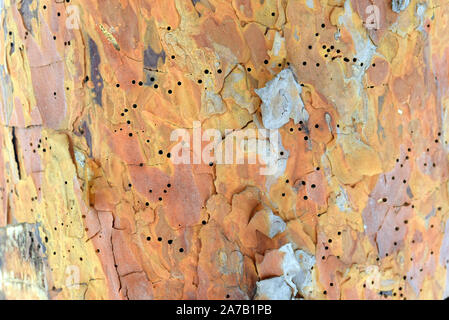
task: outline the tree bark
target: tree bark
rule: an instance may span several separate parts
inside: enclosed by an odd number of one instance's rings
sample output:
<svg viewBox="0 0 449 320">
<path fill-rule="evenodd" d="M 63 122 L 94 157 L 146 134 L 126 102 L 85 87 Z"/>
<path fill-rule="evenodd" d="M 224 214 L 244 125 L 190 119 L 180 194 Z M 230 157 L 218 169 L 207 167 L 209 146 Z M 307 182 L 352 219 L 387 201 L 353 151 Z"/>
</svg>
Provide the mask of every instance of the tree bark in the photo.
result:
<svg viewBox="0 0 449 320">
<path fill-rule="evenodd" d="M 126 0 L 90 1 L 0 0 L 0 151 L 0 299 L 441 299 L 449 295 L 448 148 L 448 39 L 446 23 L 449 8 L 436 1 L 336 0 Z M 207 144 L 214 140 L 230 161 L 208 154 Z M 234 144 L 233 140 L 252 133 L 246 143 Z M 200 141 L 206 130 L 216 138 Z"/>
</svg>

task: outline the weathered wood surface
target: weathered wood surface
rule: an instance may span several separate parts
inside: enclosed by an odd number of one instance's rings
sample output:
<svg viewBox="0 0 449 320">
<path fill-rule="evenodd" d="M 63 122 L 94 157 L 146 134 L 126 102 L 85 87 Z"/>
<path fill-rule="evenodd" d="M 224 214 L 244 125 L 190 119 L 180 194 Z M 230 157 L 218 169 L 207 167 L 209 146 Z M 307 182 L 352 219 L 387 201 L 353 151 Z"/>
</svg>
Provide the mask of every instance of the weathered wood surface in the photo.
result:
<svg viewBox="0 0 449 320">
<path fill-rule="evenodd" d="M 52 1 L 48 0 L 0 0 L 0 228 L 0 297 L 7 299 L 27 298 L 76 299 L 230 299 L 274 298 L 341 299 L 439 299 L 448 296 L 449 229 L 448 174 L 448 103 L 449 7 L 444 1 L 330 0 L 97 0 Z M 219 129 L 222 136 L 231 139 L 225 129 L 279 128 L 283 148 L 276 161 L 277 169 L 275 176 L 260 176 L 260 165 L 207 163 L 176 165 L 168 155 L 175 144 L 169 137 L 175 129 L 186 128 L 193 135 L 194 121 L 201 121 L 202 129 Z"/>
</svg>

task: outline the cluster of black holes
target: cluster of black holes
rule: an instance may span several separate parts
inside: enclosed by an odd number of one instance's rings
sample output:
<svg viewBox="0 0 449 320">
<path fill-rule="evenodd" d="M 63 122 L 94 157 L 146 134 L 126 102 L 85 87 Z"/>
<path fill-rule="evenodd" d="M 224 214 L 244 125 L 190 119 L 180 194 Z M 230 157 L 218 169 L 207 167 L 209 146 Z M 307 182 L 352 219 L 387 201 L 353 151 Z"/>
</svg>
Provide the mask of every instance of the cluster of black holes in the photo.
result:
<svg viewBox="0 0 449 320">
<path fill-rule="evenodd" d="M 326 50 L 325 58 L 334 50 L 338 54 L 342 53 L 340 49 L 336 49 L 332 44 L 329 48 L 324 44 L 321 49 Z M 142 81 L 136 82 L 136 80 L 132 80 L 132 84 L 137 84 L 142 87 L 144 83 Z M 346 62 L 351 62 L 351 58 L 345 57 L 342 59 Z M 37 144 L 37 148 L 40 149 L 42 141 L 39 138 L 39 144 Z M 120 116 L 124 116 L 127 111 L 126 107 Z M 352 60 L 353 64 L 357 62 L 357 59 L 355 56 Z M 218 69 L 216 73 L 220 74 L 222 73 L 222 69 Z M 298 131 L 303 131 L 302 123 L 299 124 L 302 125 L 298 129 Z M 174 240 L 167 240 L 168 244 L 172 244 Z M 206 74 L 210 74 L 209 70 L 205 69 L 204 72 Z M 170 88 L 167 92 L 170 94 L 174 93 Z M 158 89 L 158 84 L 154 83 L 154 88 Z M 395 231 L 399 231 L 399 226 L 395 226 Z M 308 49 L 312 50 L 313 46 L 309 44 Z M 159 150 L 158 154 L 162 155 L 164 151 Z M 383 198 L 382 201 L 387 203 L 387 198 Z M 172 28 L 168 25 L 167 29 L 169 32 Z M 64 45 L 70 45 L 70 41 L 64 43 Z M 264 64 L 268 64 L 269 62 L 268 60 L 264 60 Z M 304 60 L 303 64 L 305 67 L 308 63 Z M 198 81 L 199 85 L 203 82 L 200 78 Z M 304 136 L 304 140 L 308 141 L 308 136 Z M 182 252 L 185 250 L 181 247 L 178 251 Z M 333 60 L 341 56 L 335 56 L 331 59 Z M 248 67 L 246 71 L 251 72 L 251 68 Z M 436 140 L 435 138 L 435 143 L 439 143 L 438 137 Z M 405 160 L 409 160 L 409 156 L 405 156 Z M 151 241 L 151 237 L 147 237 L 147 241 Z M 162 237 L 158 237 L 158 241 L 162 241 Z M 316 63 L 316 67 L 319 67 L 321 65 L 318 63 Z M 153 78 L 151 78 L 151 82 L 154 82 L 156 80 Z M 178 86 L 181 86 L 181 81 L 178 81 Z M 304 181 L 302 181 L 302 185 L 305 185 L 307 183 Z M 310 187 L 314 188 L 316 187 L 313 183 Z M 404 224 L 407 224 L 409 222 L 406 220 L 404 220 Z M 45 242 L 48 242 L 48 237 L 45 237 Z M 322 24 L 321 27 L 325 29 L 325 24 Z M 121 84 L 116 84 L 116 87 L 119 88 Z M 170 153 L 168 153 L 166 157 L 170 158 Z M 317 128 L 320 126 L 316 123 L 315 128 Z M 32 201 L 37 200 L 37 196 L 36 198 L 32 198 Z M 315 36 L 318 37 L 320 33 L 316 33 Z M 331 243 L 333 239 L 329 239 L 328 242 Z M 127 124 L 132 124 L 128 119 Z M 290 130 L 292 132 L 295 130 L 291 127 Z M 130 132 L 129 135 L 131 137 L 134 135 Z M 44 10 L 47 8 L 44 4 L 43 8 Z M 175 59 L 174 54 L 170 58 Z M 373 63 L 371 67 L 375 67 L 375 63 Z M 133 105 L 133 108 L 137 108 L 137 105 Z M 46 152 L 45 147 L 41 151 Z M 341 235 L 340 230 L 336 234 Z M 230 297 L 229 295 L 226 295 L 226 299 Z M 441 136 L 441 133 L 439 131 L 438 136 Z M 307 196 L 304 196 L 304 199 L 307 200 Z M 202 221 L 203 224 L 206 224 L 206 221 Z M 324 291 L 323 294 L 327 294 L 327 291 Z M 71 0 L 66 0 L 67 4 Z M 54 40 L 56 40 L 56 36 L 53 36 Z M 34 146 L 31 142 L 29 146 Z M 34 148 L 32 152 L 37 152 Z M 399 163 L 399 158 L 395 160 Z M 167 184 L 168 188 L 170 188 L 170 184 Z M 437 209 L 441 211 L 441 206 Z M 80 261 L 84 260 L 80 256 Z M 403 290 L 399 286 L 399 291 Z M 276 15 L 273 11 L 272 16 Z M 12 34 L 12 32 L 9 32 L 10 37 Z M 392 180 L 396 179 L 393 175 Z M 406 180 L 403 180 L 404 185 L 406 182 Z M 282 193 L 283 198 L 285 195 L 285 193 Z M 86 77 L 86 82 L 88 81 L 88 77 Z M 286 183 L 289 183 L 289 180 L 286 180 Z M 330 283 L 330 286 L 333 286 L 333 283 Z M 58 11 L 57 15 L 60 16 L 60 14 Z M 359 65 L 363 66 L 363 62 Z M 54 96 L 56 96 L 56 92 L 54 92 Z M 150 141 L 148 138 L 147 142 L 149 143 Z M 168 192 L 164 189 L 164 193 Z M 159 198 L 160 202 L 163 198 Z M 327 250 L 328 248 L 326 245 L 325 249 Z M 97 253 L 101 250 L 97 249 Z M 435 167 L 435 162 L 432 166 Z M 384 293 L 380 292 L 381 296 Z M 431 27 L 428 24 L 427 27 Z M 407 150 L 410 152 L 410 148 Z M 57 230 L 56 226 L 54 230 Z M 323 261 L 325 258 L 323 255 Z M 422 268 L 419 270 L 422 272 Z M 404 276 L 404 280 L 407 278 Z M 394 292 L 393 295 L 397 295 Z M 280 68 L 281 64 L 278 65 Z M 427 166 L 426 162 L 424 165 Z M 402 298 L 402 293 L 400 295 Z M 28 35 L 28 32 L 25 34 Z M 429 149 L 426 150 L 429 152 Z M 319 167 L 316 169 L 319 170 Z M 149 191 L 152 193 L 152 190 Z M 430 226 L 433 228 L 433 225 Z M 430 252 L 433 254 L 433 251 Z M 385 255 L 388 256 L 388 253 Z M 51 149 L 51 145 L 49 148 Z M 403 166 L 401 163 L 401 167 Z M 129 186 L 131 187 L 131 183 Z M 66 89 L 69 90 L 69 88 Z M 339 127 L 339 125 L 336 126 Z M 64 183 L 67 184 L 67 182 Z M 85 218 L 85 216 L 82 217 Z M 56 252 L 53 253 L 56 254 Z M 379 260 L 379 258 L 376 259 Z"/>
<path fill-rule="evenodd" d="M 325 44 L 320 45 L 322 46 L 317 46 L 319 47 L 323 50 L 325 50 L 324 55 L 325 59 L 326 58 L 330 57 L 330 55 L 334 55 L 331 57 L 331 61 L 338 59 L 343 57 L 344 62 L 348 63 L 352 61 L 353 64 L 356 64 L 358 62 L 358 58 L 354 57 L 350 58 L 342 56 L 341 51 L 341 49 L 336 48 L 333 44 L 329 46 Z M 306 47 L 310 50 L 311 50 L 315 47 L 311 44 L 310 44 Z M 307 66 L 308 62 L 304 60 L 302 63 L 303 66 Z M 315 66 L 316 67 L 320 67 L 320 63 L 316 61 Z M 359 66 L 363 67 L 365 63 L 361 62 L 360 62 Z M 324 23 L 320 25 L 323 29 L 326 27 Z M 315 33 L 315 37 L 319 37 L 319 32 Z M 372 63 L 371 67 L 375 67 L 377 65 L 374 63 Z M 264 62 L 268 63 L 267 61 Z"/>
<path fill-rule="evenodd" d="M 400 297 L 406 299 L 401 291 L 403 290 L 401 286 L 398 287 L 399 295 Z M 381 291 L 380 290 L 379 295 L 383 295 L 386 298 L 388 298 L 388 295 Z M 341 236 L 342 235 L 342 231 L 338 231 L 336 235 Z M 330 281 L 329 285 L 330 287 L 334 287 L 334 283 Z M 405 274 L 402 278 L 404 281 L 407 280 L 407 276 Z M 329 245 L 334 241 L 330 238 L 327 242 L 329 243 Z M 392 293 L 393 296 L 397 296 L 397 294 L 394 290 Z M 432 250 L 431 249 L 430 254 L 430 255 L 434 255 L 434 251 Z M 423 272 L 424 270 L 425 269 L 421 268 L 420 267 L 419 272 Z M 324 290 L 323 293 L 325 295 L 328 293 L 327 290 Z M 328 245 L 325 245 L 325 250 L 329 249 Z M 322 256 L 322 260 L 326 260 L 326 256 Z M 366 288 L 366 283 L 362 284 L 363 288 Z M 379 256 L 378 258 L 377 256 L 376 261 L 380 261 L 380 260 Z M 404 223 L 406 224 L 409 222 L 406 220 L 404 220 Z M 411 276 L 409 280 L 413 280 L 413 276 Z M 438 211 L 439 210 L 443 209 L 440 207 L 438 207 Z M 395 230 L 399 230 L 399 227 L 396 227 Z M 449 264 L 449 260 L 447 260 L 446 263 Z M 374 285 L 374 281 L 372 281 L 371 284 Z M 386 253 L 386 257 L 388 257 L 388 253 Z M 412 243 L 416 242 L 413 239 Z M 413 261 L 413 258 L 410 258 L 411 261 Z M 337 258 L 341 258 L 338 255 Z M 313 270 L 313 267 L 311 267 L 311 270 Z M 419 290 L 422 291 L 422 289 Z"/>
<path fill-rule="evenodd" d="M 64 42 L 64 45 L 69 45 L 70 47 L 70 41 L 66 42 Z M 43 10 L 46 10 L 47 8 L 47 6 L 45 5 L 42 6 Z M 60 17 L 61 15 L 61 13 L 59 12 L 57 12 L 57 16 Z M 55 40 L 57 39 L 56 36 L 53 36 L 54 41 Z M 69 0 L 64 1 L 68 3 L 71 1 Z M 28 34 L 27 32 L 26 34 Z"/>
<path fill-rule="evenodd" d="M 125 107 L 120 114 L 121 117 L 125 117 L 128 113 L 129 115 L 130 108 L 127 108 Z M 139 134 L 139 132 L 134 132 L 134 134 L 131 130 L 128 132 L 128 136 L 131 138 L 133 138 L 135 134 Z M 134 109 L 138 109 L 138 105 L 137 104 L 133 104 L 131 108 Z M 159 155 L 164 155 L 164 151 L 160 149 L 158 152 Z M 165 154 L 167 158 L 171 158 L 171 153 L 169 152 Z M 126 121 L 127 125 L 131 125 L 131 120 L 127 119 Z M 152 141 L 148 138 L 146 139 L 145 140 L 147 144 L 148 144 Z M 144 165 L 142 162 L 138 165 L 141 167 L 145 166 Z M 121 126 L 118 130 L 123 132 L 123 128 Z M 114 132 L 117 133 L 117 128 L 116 130 L 115 128 Z M 143 133 L 146 131 L 142 130 L 142 134 Z"/>
<path fill-rule="evenodd" d="M 40 150 L 44 153 L 46 153 L 49 150 L 52 150 L 52 146 L 47 143 L 48 139 L 47 137 L 44 137 L 44 142 L 41 138 L 37 140 L 39 141 L 34 143 L 30 141 L 29 145 L 32 149 L 33 147 L 32 151 L 33 153 L 37 153 L 39 149 Z M 48 150 L 46 149 L 48 148 Z"/>
<path fill-rule="evenodd" d="M 393 231 L 397 232 L 400 230 L 400 226 L 395 226 Z M 402 222 L 406 225 L 410 222 L 406 219 Z M 410 158 L 408 155 L 404 157 L 405 161 L 409 160 Z M 387 198 L 382 198 L 382 202 L 384 202 L 384 203 L 388 201 Z M 440 205 L 438 208 L 437 206 L 437 210 L 441 212 L 442 208 Z M 409 147 L 406 151 L 410 152 L 413 150 Z M 406 184 L 408 182 L 404 179 L 403 179 L 402 183 Z M 410 204 L 406 202 L 405 201 L 404 206 L 409 206 Z M 394 247 L 395 246 L 399 245 L 398 244 L 397 242 L 393 242 Z M 426 152 L 430 152 L 430 148 L 426 148 Z M 400 160 L 398 157 L 396 160 L 397 164 L 398 162 L 399 164 Z M 434 250 L 430 251 L 430 255 L 434 254 Z M 395 176 L 392 176 L 391 179 L 395 181 Z M 411 243 L 414 244 L 416 240 L 411 240 Z M 423 268 L 420 268 L 419 272 L 423 272 Z M 432 225 L 431 223 L 430 228 L 434 228 L 434 227 L 433 223 Z M 385 257 L 387 257 L 390 255 L 386 252 Z M 380 261 L 380 260 L 379 256 L 378 258 L 377 256 L 376 261 Z M 412 204 L 411 207 L 413 209 L 416 207 Z M 413 257 L 410 257 L 410 261 L 413 261 Z M 400 167 L 403 167 L 403 164 L 400 164 Z M 439 137 L 442 133 L 438 133 Z M 424 166 L 428 165 L 425 162 Z M 435 167 L 435 164 L 432 165 Z M 405 277 L 404 275 L 404 279 L 405 281 Z M 400 296 L 402 297 L 402 293 Z M 413 277 L 410 278 L 413 279 Z M 392 294 L 395 295 L 397 294 Z"/>
<path fill-rule="evenodd" d="M 302 180 L 301 183 L 302 186 L 306 186 L 306 184 L 307 184 L 305 180 Z M 314 189 L 318 188 L 317 187 L 317 185 L 315 184 L 311 184 L 311 188 Z M 308 200 L 310 198 L 306 195 L 304 196 L 303 197 L 304 200 Z M 289 184 L 291 180 L 287 179 L 285 181 L 286 184 Z M 286 195 L 286 193 L 284 192 L 280 194 L 282 195 L 280 196 L 285 197 Z M 316 167 L 316 170 L 319 171 L 320 169 L 320 167 Z"/>
<path fill-rule="evenodd" d="M 174 240 L 173 239 L 169 239 L 168 241 L 167 239 L 167 244 L 170 245 L 172 245 Z M 183 253 L 185 251 L 184 248 L 181 247 L 177 250 L 181 253 Z M 157 241 L 159 242 L 163 242 L 163 238 L 159 236 L 158 238 L 157 236 Z M 147 236 L 146 239 L 146 241 L 150 242 L 152 240 L 151 236 Z"/>
</svg>

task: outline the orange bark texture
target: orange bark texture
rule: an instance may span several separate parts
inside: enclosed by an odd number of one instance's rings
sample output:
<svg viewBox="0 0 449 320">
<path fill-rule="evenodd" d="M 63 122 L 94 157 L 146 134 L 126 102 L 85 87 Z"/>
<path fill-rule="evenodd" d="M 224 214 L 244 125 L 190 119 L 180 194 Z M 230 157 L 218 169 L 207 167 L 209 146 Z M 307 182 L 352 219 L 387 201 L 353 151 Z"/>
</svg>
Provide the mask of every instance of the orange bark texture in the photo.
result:
<svg viewBox="0 0 449 320">
<path fill-rule="evenodd" d="M 449 124 L 449 6 L 440 0 L 130 0 L 2 0 L 0 10 L 0 299 L 441 299 L 449 296 L 448 146 Z M 172 132 L 184 128 L 191 138 L 198 121 L 203 131 L 216 128 L 225 141 L 246 129 L 278 129 L 281 145 L 274 175 L 260 175 L 262 164 L 174 163 Z"/>
</svg>

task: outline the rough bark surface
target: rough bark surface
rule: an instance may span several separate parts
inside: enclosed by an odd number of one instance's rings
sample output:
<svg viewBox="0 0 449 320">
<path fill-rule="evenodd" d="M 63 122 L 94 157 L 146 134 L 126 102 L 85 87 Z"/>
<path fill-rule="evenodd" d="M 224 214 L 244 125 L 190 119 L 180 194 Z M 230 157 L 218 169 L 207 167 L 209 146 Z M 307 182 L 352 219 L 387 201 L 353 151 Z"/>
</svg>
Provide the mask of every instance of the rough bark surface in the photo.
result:
<svg viewBox="0 0 449 320">
<path fill-rule="evenodd" d="M 449 296 L 448 145 L 449 6 L 442 1 L 350 0 L 60 0 L 0 0 L 0 298 L 81 299 L 440 299 Z M 184 127 L 193 138 L 195 121 L 200 121 L 202 129 L 218 129 L 225 142 L 244 129 L 279 129 L 281 146 L 276 152 L 275 175 L 260 175 L 261 164 L 173 164 L 171 133 Z"/>
</svg>

